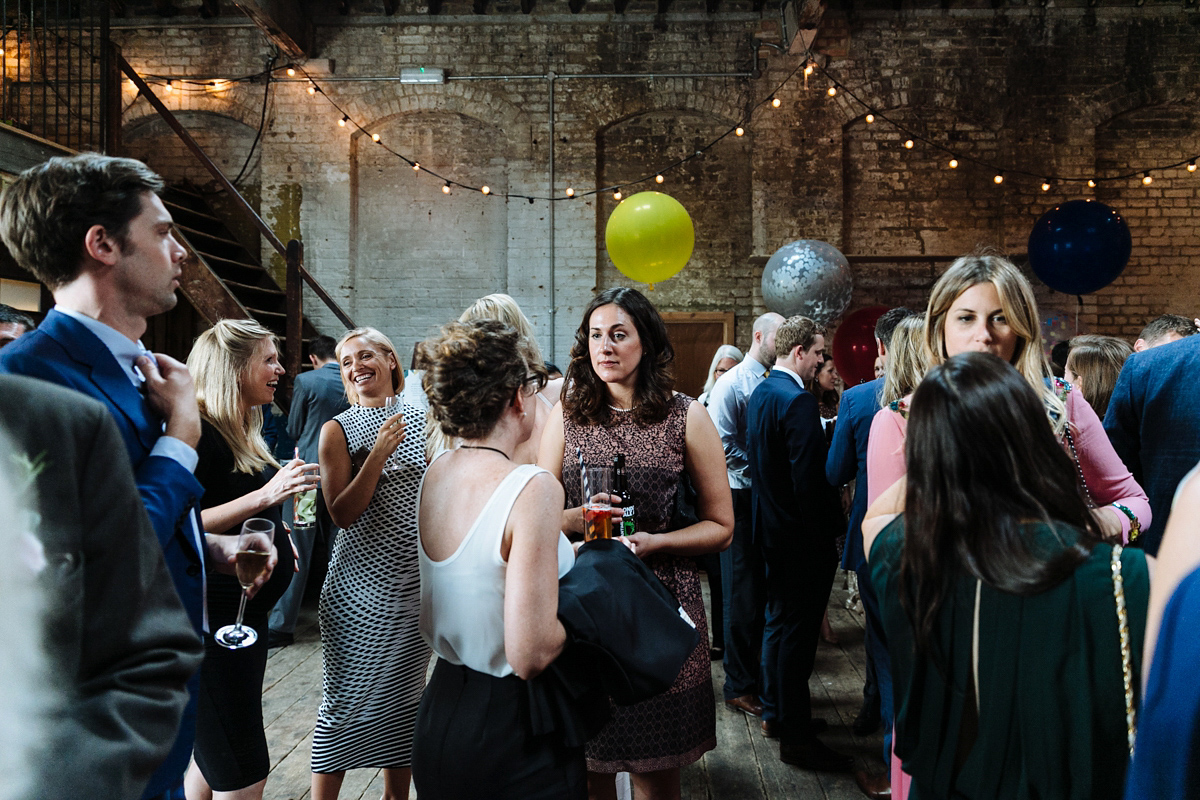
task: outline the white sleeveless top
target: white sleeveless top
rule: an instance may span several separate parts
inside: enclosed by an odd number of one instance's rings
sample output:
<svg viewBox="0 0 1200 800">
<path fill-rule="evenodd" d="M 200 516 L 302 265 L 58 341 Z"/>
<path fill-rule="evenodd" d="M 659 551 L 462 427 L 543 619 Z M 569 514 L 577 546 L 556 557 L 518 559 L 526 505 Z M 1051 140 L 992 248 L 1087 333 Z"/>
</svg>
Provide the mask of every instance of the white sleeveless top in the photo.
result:
<svg viewBox="0 0 1200 800">
<path fill-rule="evenodd" d="M 418 534 L 421 599 L 419 626 L 422 637 L 438 656 L 455 665 L 463 665 L 494 677 L 505 677 L 515 672 L 506 659 L 504 641 L 504 602 L 507 564 L 501 556 L 502 539 L 512 507 L 529 480 L 544 470 L 532 464 L 518 466 L 501 481 L 454 553 L 443 561 L 429 559 Z M 558 544 L 558 577 L 565 575 L 574 564 L 574 551 L 566 536 L 560 533 Z"/>
</svg>

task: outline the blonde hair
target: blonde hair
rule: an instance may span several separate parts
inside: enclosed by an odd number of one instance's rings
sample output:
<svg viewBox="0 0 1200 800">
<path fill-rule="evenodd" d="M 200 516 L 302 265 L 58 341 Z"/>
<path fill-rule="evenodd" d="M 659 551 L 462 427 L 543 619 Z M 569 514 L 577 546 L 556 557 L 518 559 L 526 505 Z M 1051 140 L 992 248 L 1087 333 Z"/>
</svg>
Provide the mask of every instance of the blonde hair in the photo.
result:
<svg viewBox="0 0 1200 800">
<path fill-rule="evenodd" d="M 355 386 L 346 380 L 345 372 L 341 370 L 341 361 L 345 344 L 355 338 L 360 338 L 377 348 L 383 353 L 391 356 L 395 365 L 392 369 L 392 385 L 393 393 L 399 396 L 404 386 L 404 376 L 394 347 L 390 339 L 377 329 L 370 327 L 360 327 L 348 331 L 339 339 L 335 348 L 335 354 L 338 362 L 346 397 L 351 405 L 357 405 L 360 400 Z"/>
<path fill-rule="evenodd" d="M 1100 418 L 1104 417 L 1118 376 L 1125 361 L 1134 351 L 1127 341 L 1116 337 L 1096 335 L 1081 335 L 1072 338 L 1069 344 L 1070 348 L 1065 367 L 1080 378 L 1077 387 Z"/>
<path fill-rule="evenodd" d="M 926 315 L 925 341 L 931 366 L 944 363 L 947 358 L 944 333 L 947 314 L 956 299 L 966 290 L 981 283 L 990 283 L 996 288 L 1007 323 L 1018 338 L 1011 363 L 1042 397 L 1056 435 L 1062 435 L 1067 423 L 1066 406 L 1057 394 L 1051 371 L 1044 355 L 1036 301 L 1029 281 L 1010 261 L 996 254 L 967 255 L 956 260 L 938 280 L 931 293 Z"/>
<path fill-rule="evenodd" d="M 925 314 L 916 314 L 904 318 L 895 326 L 888 349 L 883 390 L 881 399 L 884 406 L 902 398 L 913 392 L 921 381 L 929 367 L 929 356 L 924 342 L 925 328 Z"/>
<path fill-rule="evenodd" d="M 531 370 L 534 374 L 542 375 L 548 379 L 548 372 L 545 367 L 542 353 L 536 339 L 532 325 L 517 303 L 510 295 L 502 293 L 493 293 L 478 299 L 464 311 L 458 320 L 464 323 L 487 320 L 497 320 L 514 328 L 520 336 L 518 347 L 522 349 Z"/>
<path fill-rule="evenodd" d="M 195 384 L 197 400 L 201 416 L 219 432 L 233 453 L 235 471 L 254 475 L 269 466 L 279 466 L 266 444 L 261 432 L 263 421 L 262 410 L 257 406 L 244 408 L 242 382 L 262 344 L 275 341 L 274 333 L 253 320 L 220 320 L 196 339 L 187 360 L 187 366 Z"/>
</svg>

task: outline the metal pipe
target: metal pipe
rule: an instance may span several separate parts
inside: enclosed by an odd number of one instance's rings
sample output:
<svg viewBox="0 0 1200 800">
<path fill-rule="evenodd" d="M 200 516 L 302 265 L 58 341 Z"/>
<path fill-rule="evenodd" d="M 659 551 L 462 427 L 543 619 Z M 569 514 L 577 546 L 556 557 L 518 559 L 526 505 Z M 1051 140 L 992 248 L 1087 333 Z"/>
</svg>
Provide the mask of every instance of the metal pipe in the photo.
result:
<svg viewBox="0 0 1200 800">
<path fill-rule="evenodd" d="M 550 201 L 548 214 L 549 224 L 549 281 L 548 279 L 550 314 L 550 349 L 551 357 L 557 359 L 556 349 L 556 321 L 557 309 L 556 286 L 555 227 L 555 203 Z M 554 197 L 555 173 L 555 84 L 556 74 L 550 69 L 545 77 L 548 83 L 549 137 L 549 178 L 548 197 Z"/>
</svg>

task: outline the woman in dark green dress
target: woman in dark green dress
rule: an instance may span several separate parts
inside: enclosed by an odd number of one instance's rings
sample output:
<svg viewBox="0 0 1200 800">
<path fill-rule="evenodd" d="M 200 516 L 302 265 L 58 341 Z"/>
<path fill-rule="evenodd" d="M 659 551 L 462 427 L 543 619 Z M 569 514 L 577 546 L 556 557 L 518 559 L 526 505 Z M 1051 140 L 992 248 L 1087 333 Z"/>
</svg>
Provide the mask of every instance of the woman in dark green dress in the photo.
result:
<svg viewBox="0 0 1200 800">
<path fill-rule="evenodd" d="M 1053 434 L 1041 400 L 1011 366 L 991 354 L 971 353 L 954 357 L 930 371 L 915 393 L 906 439 L 907 479 L 877 499 L 862 526 L 891 655 L 896 707 L 895 752 L 912 778 L 909 800 L 937 798 L 1119 798 L 1132 741 L 1125 686 L 1133 703 L 1138 690 L 1149 585 L 1145 554 L 1104 543 L 1076 483 L 1075 468 Z M 1122 635 L 1116 594 L 1123 595 L 1126 634 Z"/>
</svg>

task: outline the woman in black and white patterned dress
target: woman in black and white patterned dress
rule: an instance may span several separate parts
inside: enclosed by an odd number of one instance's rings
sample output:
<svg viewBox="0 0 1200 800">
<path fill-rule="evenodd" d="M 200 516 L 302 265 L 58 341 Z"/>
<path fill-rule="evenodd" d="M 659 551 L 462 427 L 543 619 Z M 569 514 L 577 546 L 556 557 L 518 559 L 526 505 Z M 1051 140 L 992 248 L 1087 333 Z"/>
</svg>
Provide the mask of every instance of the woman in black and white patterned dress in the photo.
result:
<svg viewBox="0 0 1200 800">
<path fill-rule="evenodd" d="M 350 408 L 323 426 L 319 447 L 322 480 L 332 519 L 343 530 L 337 539 L 321 597 L 319 615 L 324 657 L 323 695 L 312 745 L 312 800 L 337 799 L 346 769 L 383 768 L 385 778 L 384 800 L 403 800 L 408 797 L 413 730 L 431 652 L 419 634 L 420 581 L 416 539 L 416 497 L 426 466 L 421 435 L 425 414 L 412 406 L 386 407 L 389 398 L 399 396 L 404 381 L 390 340 L 374 328 L 358 328 L 343 335 L 336 352 Z"/>
</svg>

